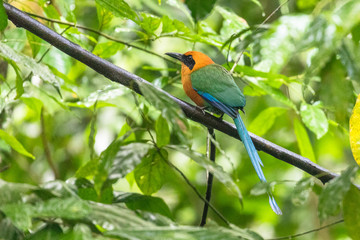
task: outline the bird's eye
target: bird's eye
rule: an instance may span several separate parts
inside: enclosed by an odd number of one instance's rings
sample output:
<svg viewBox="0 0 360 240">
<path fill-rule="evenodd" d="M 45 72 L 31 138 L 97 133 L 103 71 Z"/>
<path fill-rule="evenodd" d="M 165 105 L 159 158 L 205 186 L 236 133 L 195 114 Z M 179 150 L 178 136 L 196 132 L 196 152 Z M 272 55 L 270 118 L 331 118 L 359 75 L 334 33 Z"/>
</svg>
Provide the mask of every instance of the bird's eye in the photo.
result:
<svg viewBox="0 0 360 240">
<path fill-rule="evenodd" d="M 193 59 L 192 55 L 189 55 L 188 58 L 189 60 L 193 60 Z"/>
</svg>

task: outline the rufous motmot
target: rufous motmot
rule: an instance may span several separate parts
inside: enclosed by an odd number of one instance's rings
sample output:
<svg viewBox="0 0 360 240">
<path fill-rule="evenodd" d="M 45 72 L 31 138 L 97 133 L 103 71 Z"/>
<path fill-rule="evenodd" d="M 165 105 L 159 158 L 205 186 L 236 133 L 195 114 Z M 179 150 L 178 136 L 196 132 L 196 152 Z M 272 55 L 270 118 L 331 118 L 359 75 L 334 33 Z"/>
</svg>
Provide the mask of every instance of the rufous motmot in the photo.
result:
<svg viewBox="0 0 360 240">
<path fill-rule="evenodd" d="M 224 113 L 230 116 L 233 120 L 236 126 L 239 135 L 245 147 L 258 176 L 261 182 L 266 182 L 264 174 L 261 168 L 263 164 L 240 116 L 239 111 L 244 109 L 246 103 L 245 96 L 236 84 L 231 74 L 223 67 L 213 62 L 211 58 L 201 52 L 193 51 L 189 51 L 184 54 L 176 53 L 165 53 L 169 56 L 181 61 L 181 80 L 185 93 L 200 107 L 216 113 Z M 275 200 L 270 190 L 268 190 L 269 201 L 272 209 L 276 214 L 281 215 L 282 213 Z"/>
</svg>

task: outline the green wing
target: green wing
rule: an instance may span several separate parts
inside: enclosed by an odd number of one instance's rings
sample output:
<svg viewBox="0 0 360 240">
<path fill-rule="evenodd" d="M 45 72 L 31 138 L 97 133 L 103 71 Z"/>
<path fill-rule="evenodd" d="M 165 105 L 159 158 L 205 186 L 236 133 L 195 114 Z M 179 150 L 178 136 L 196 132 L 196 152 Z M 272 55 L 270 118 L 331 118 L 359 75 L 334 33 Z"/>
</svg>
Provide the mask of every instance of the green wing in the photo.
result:
<svg viewBox="0 0 360 240">
<path fill-rule="evenodd" d="M 239 88 L 236 84 L 233 78 L 229 72 L 223 67 L 217 64 L 211 64 L 197 70 L 191 73 L 191 77 L 192 87 L 196 90 L 208 93 L 221 102 L 231 107 L 244 107 L 246 103 L 245 97 Z"/>
</svg>

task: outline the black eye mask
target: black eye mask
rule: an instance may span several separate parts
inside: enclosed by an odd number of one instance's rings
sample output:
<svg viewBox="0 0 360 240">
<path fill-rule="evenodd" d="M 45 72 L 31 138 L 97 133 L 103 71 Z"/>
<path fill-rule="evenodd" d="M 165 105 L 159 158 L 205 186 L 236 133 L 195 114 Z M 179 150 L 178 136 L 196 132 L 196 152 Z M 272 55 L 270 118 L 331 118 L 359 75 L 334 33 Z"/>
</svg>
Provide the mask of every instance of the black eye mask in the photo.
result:
<svg viewBox="0 0 360 240">
<path fill-rule="evenodd" d="M 182 60 L 183 63 L 191 70 L 192 70 L 195 64 L 195 62 L 192 56 L 193 55 L 183 55 Z"/>
</svg>

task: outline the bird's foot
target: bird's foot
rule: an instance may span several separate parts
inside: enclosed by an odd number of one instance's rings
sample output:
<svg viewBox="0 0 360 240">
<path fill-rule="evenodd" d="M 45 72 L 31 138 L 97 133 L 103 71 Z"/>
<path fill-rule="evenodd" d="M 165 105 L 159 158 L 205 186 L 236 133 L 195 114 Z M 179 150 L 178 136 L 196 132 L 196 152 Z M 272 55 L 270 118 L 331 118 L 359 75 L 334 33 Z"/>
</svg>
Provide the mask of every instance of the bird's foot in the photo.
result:
<svg viewBox="0 0 360 240">
<path fill-rule="evenodd" d="M 195 106 L 201 111 L 202 111 L 203 115 L 207 114 L 206 113 L 205 111 L 206 107 Z"/>
</svg>

